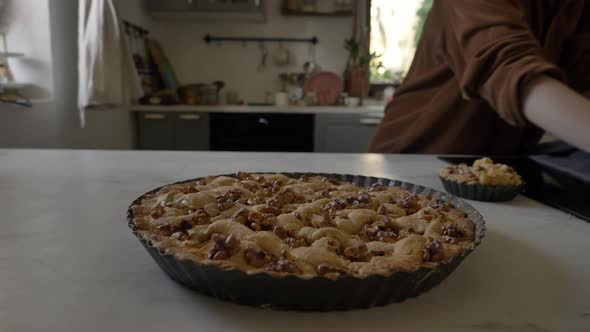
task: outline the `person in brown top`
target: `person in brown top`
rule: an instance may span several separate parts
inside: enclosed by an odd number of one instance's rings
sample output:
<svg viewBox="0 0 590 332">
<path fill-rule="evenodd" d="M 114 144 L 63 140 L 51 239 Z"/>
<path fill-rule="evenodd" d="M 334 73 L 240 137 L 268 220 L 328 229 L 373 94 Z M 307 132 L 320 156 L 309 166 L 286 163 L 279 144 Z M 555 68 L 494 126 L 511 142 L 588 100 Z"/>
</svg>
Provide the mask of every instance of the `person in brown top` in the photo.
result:
<svg viewBox="0 0 590 332">
<path fill-rule="evenodd" d="M 520 154 L 537 144 L 545 130 L 586 151 L 590 151 L 590 101 L 580 94 L 590 97 L 590 1 L 578 0 L 436 0 L 426 22 L 414 60 L 405 80 L 396 92 L 394 99 L 386 108 L 385 115 L 369 147 L 370 152 L 399 153 L 478 154 L 499 155 Z"/>
</svg>

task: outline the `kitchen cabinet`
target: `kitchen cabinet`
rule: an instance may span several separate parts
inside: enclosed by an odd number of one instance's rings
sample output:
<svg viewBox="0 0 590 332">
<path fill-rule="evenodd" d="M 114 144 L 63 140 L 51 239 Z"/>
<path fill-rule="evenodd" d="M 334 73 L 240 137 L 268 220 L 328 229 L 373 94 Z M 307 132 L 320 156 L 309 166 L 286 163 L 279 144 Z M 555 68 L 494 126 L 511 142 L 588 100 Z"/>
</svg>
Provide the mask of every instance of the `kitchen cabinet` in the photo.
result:
<svg viewBox="0 0 590 332">
<path fill-rule="evenodd" d="M 218 151 L 274 151 L 297 152 L 313 152 L 314 122 L 314 114 L 242 113 L 211 113 L 211 150 Z"/>
<path fill-rule="evenodd" d="M 260 107 L 234 110 L 229 106 L 195 107 L 199 110 L 194 110 L 189 107 L 182 109 L 163 106 L 159 107 L 135 108 L 136 120 L 136 148 L 147 150 L 202 150 L 225 151 L 254 151 L 327 152 L 360 153 L 365 152 L 378 124 L 381 120 L 382 114 L 365 112 L 361 113 L 344 109 L 340 112 L 322 109 L 312 112 L 303 112 L 299 110 L 291 112 Z"/>
<path fill-rule="evenodd" d="M 216 22 L 220 20 L 245 22 L 260 23 L 265 22 L 265 15 L 264 11 L 263 0 L 165 0 L 144 0 L 144 7 L 151 16 L 161 19 L 189 19 L 201 22 L 205 21 L 210 22 Z"/>
<path fill-rule="evenodd" d="M 376 128 L 380 121 L 380 118 L 371 116 L 366 114 L 317 114 L 315 118 L 315 131 L 314 152 L 321 152 L 360 153 L 366 152 L 371 139 L 375 132 Z"/>
<path fill-rule="evenodd" d="M 208 113 L 198 112 L 176 112 L 174 113 L 162 111 L 163 112 L 141 112 L 137 113 L 137 148 L 144 150 L 209 150 L 209 117 Z"/>
</svg>

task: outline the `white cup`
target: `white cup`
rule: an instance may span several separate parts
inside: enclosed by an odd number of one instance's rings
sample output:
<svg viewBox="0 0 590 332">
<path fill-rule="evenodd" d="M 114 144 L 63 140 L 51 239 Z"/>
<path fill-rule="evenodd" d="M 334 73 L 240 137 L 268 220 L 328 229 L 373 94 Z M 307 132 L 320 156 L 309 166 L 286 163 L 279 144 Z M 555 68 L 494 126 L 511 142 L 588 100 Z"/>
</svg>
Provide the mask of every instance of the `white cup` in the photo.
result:
<svg viewBox="0 0 590 332">
<path fill-rule="evenodd" d="M 287 93 L 285 92 L 277 92 L 275 95 L 275 105 L 278 106 L 288 106 L 289 102 L 289 97 Z"/>
<path fill-rule="evenodd" d="M 357 107 L 360 103 L 360 98 L 356 97 L 347 97 L 346 99 L 345 97 L 345 102 L 346 106 L 351 107 Z"/>
</svg>

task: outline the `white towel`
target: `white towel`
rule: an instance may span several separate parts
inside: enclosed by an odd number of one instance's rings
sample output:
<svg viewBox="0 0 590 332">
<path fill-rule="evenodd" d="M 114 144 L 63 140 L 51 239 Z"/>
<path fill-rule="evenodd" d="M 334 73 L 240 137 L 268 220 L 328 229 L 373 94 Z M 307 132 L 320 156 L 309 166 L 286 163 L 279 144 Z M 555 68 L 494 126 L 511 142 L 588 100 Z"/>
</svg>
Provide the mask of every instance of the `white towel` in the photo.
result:
<svg viewBox="0 0 590 332">
<path fill-rule="evenodd" d="M 140 80 L 135 68 L 125 33 L 122 29 L 112 0 L 80 0 L 79 4 L 78 59 L 78 106 L 80 113 L 81 126 L 85 127 L 85 109 L 89 107 L 115 107 L 132 103 L 142 96 L 142 89 Z"/>
</svg>

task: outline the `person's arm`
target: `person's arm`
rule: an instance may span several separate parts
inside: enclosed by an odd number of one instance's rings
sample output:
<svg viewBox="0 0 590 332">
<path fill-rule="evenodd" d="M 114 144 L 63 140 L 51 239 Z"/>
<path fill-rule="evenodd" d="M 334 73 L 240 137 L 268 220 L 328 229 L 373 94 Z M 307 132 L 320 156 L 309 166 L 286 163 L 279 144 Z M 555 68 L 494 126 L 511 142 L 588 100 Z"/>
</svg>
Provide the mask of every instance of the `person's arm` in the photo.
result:
<svg viewBox="0 0 590 332">
<path fill-rule="evenodd" d="M 528 25 L 527 16 L 517 1 L 507 0 L 437 0 L 434 4 L 445 27 L 443 37 L 446 45 L 443 56 L 455 74 L 461 92 L 467 98 L 482 98 L 509 124 L 518 127 L 538 126 L 584 150 L 590 150 L 590 119 L 590 106 L 585 98 L 558 81 L 566 76 L 570 85 L 578 91 L 585 92 L 590 89 L 590 70 L 588 34 L 577 35 L 573 29 L 567 29 L 557 37 L 564 39 L 559 43 L 567 46 L 562 52 L 567 55 L 568 75 L 564 75 L 563 71 L 539 44 Z M 574 23 L 587 12 L 580 14 L 580 7 L 584 7 L 584 2 L 571 2 L 560 10 L 561 17 L 571 17 Z"/>
<path fill-rule="evenodd" d="M 523 111 L 526 118 L 531 122 L 567 142 L 587 152 L 590 152 L 590 100 L 582 96 L 559 81 L 547 76 L 540 76 L 540 77 L 530 81 L 523 91 Z"/>
</svg>

